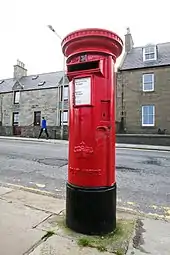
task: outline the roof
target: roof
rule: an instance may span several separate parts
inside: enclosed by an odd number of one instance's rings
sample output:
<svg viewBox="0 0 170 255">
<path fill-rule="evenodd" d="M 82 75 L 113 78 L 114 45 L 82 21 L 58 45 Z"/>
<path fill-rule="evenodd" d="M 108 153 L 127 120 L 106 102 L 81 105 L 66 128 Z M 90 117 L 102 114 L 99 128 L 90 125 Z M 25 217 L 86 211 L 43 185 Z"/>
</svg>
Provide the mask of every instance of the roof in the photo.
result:
<svg viewBox="0 0 170 255">
<path fill-rule="evenodd" d="M 170 42 L 166 43 L 157 44 L 157 60 L 143 62 L 143 48 L 145 47 L 135 47 L 128 53 L 126 53 L 126 55 L 119 69 L 122 70 L 137 69 L 150 67 L 154 67 L 170 65 Z"/>
<path fill-rule="evenodd" d="M 33 75 L 22 77 L 19 81 L 19 83 L 23 86 L 23 90 L 27 90 L 42 89 L 52 88 L 58 86 L 63 76 L 63 71 L 59 71 L 57 72 L 45 73 L 41 74 Z M 13 89 L 13 87 L 17 81 L 13 78 L 9 79 L 0 80 L 0 93 L 11 92 Z M 1 83 L 1 81 L 2 81 L 4 82 Z"/>
</svg>

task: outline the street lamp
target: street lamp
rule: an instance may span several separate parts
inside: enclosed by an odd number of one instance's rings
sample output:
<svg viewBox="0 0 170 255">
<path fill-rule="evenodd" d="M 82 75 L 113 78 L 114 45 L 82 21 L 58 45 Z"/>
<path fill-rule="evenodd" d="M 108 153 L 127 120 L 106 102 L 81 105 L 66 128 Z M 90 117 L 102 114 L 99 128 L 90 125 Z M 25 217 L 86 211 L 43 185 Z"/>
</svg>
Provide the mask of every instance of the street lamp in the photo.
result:
<svg viewBox="0 0 170 255">
<path fill-rule="evenodd" d="M 62 91 L 61 106 L 61 128 L 60 132 L 61 131 L 60 135 L 61 139 L 63 139 L 64 129 L 64 93 L 65 77 L 65 56 L 63 55 L 64 56 L 63 59 L 63 71 L 62 86 Z M 55 30 L 52 26 L 53 25 L 49 25 L 47 26 L 62 42 L 62 38 L 61 37 Z"/>
<path fill-rule="evenodd" d="M 53 25 L 48 25 L 48 28 L 54 33 L 55 33 L 58 38 L 62 41 L 62 37 L 58 34 L 52 26 Z"/>
</svg>

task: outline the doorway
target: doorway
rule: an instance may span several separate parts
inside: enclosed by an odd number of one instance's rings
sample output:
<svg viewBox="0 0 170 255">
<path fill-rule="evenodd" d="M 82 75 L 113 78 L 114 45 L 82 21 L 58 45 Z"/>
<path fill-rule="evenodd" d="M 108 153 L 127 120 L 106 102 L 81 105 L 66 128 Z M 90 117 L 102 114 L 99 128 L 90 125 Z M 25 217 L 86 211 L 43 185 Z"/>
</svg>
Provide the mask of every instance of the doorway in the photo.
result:
<svg viewBox="0 0 170 255">
<path fill-rule="evenodd" d="M 21 130 L 19 126 L 19 112 L 14 112 L 13 115 L 12 123 L 13 129 L 13 135 L 19 136 L 20 134 L 21 136 Z"/>
</svg>

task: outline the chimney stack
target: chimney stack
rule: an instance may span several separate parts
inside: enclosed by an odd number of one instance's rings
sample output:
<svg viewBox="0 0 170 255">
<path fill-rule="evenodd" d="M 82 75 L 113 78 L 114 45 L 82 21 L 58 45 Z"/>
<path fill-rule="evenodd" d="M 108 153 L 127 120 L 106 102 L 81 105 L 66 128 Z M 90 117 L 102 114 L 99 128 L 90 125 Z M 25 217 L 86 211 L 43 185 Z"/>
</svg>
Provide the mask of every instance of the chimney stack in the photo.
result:
<svg viewBox="0 0 170 255">
<path fill-rule="evenodd" d="M 18 80 L 24 76 L 27 76 L 27 69 L 25 69 L 25 64 L 22 62 L 18 60 L 17 59 L 17 63 L 18 64 L 14 65 L 14 72 L 13 77 L 17 80 Z"/>
<path fill-rule="evenodd" d="M 133 45 L 134 45 L 132 36 L 130 32 L 130 28 L 128 26 L 127 31 L 125 35 L 125 51 L 126 53 L 130 52 L 133 47 Z"/>
</svg>

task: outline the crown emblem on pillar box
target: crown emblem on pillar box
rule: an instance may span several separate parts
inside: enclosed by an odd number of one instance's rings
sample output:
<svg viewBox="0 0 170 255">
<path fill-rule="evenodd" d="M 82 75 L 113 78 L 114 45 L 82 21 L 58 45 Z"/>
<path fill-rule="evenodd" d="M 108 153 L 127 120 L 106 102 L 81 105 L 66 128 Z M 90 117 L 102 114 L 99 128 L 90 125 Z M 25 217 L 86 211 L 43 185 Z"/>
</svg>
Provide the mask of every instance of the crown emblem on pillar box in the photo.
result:
<svg viewBox="0 0 170 255">
<path fill-rule="evenodd" d="M 86 145 L 84 141 L 83 140 L 80 144 L 74 147 L 74 153 L 78 154 L 79 157 L 84 157 L 82 158 L 86 157 L 91 156 L 89 155 L 93 154 L 94 151 L 92 147 Z"/>
</svg>

